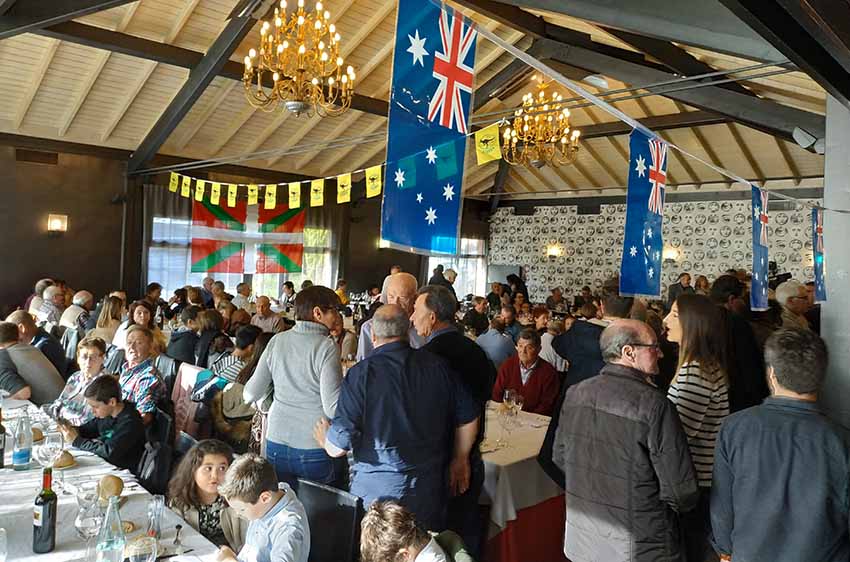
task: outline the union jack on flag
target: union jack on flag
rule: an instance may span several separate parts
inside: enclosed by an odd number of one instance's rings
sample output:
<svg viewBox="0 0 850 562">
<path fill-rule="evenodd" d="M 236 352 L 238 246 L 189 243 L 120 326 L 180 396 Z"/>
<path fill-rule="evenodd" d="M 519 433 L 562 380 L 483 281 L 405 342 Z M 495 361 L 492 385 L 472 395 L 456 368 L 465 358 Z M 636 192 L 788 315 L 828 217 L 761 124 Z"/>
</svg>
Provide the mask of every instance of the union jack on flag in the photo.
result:
<svg viewBox="0 0 850 562">
<path fill-rule="evenodd" d="M 760 230 L 759 243 L 764 246 L 768 246 L 768 224 L 769 220 L 768 213 L 768 208 L 769 192 L 764 189 L 760 190 L 761 207 L 758 219 L 760 226 Z"/>
<path fill-rule="evenodd" d="M 455 14 L 449 16 L 448 11 L 443 11 L 440 16 L 439 27 L 442 51 L 434 52 L 433 77 L 439 80 L 439 84 L 429 103 L 428 120 L 434 122 L 439 117 L 439 124 L 445 127 L 453 128 L 463 134 L 467 134 L 467 124 L 461 92 L 472 93 L 474 69 L 463 63 L 470 50 L 475 44 L 476 30 L 463 17 Z"/>
<path fill-rule="evenodd" d="M 652 162 L 649 168 L 649 181 L 652 187 L 648 203 L 648 208 L 651 212 L 662 215 L 664 198 L 663 191 L 666 184 L 666 159 L 668 147 L 666 143 L 657 139 L 652 139 L 647 142 L 649 142 L 651 158 Z"/>
</svg>

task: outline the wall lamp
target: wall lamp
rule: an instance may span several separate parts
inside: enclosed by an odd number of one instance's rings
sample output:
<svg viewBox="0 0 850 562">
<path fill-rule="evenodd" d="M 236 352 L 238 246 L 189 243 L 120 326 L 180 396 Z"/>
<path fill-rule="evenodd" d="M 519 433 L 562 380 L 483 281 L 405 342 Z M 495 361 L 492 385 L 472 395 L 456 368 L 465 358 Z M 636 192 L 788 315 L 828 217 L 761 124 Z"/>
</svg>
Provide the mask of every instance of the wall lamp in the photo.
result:
<svg viewBox="0 0 850 562">
<path fill-rule="evenodd" d="M 67 231 L 68 225 L 68 215 L 60 214 L 48 214 L 47 231 L 50 236 L 61 236 Z"/>
</svg>

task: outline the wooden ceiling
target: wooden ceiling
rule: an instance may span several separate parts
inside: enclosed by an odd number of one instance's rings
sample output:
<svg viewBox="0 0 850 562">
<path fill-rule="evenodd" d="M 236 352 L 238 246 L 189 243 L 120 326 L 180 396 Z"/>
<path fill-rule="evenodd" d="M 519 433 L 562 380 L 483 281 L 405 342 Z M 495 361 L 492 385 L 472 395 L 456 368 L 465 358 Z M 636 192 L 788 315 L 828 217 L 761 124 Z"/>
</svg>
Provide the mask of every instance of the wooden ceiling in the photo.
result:
<svg viewBox="0 0 850 562">
<path fill-rule="evenodd" d="M 190 71 L 186 68 L 34 34 L 24 34 L 0 41 L 0 132 L 132 150 L 137 148 L 182 86 Z M 297 117 L 280 109 L 270 114 L 249 107 L 240 81 L 221 76 L 215 78 L 170 136 L 159 152 L 194 159 L 207 159 L 291 148 L 292 154 L 277 154 L 249 161 L 243 165 L 315 176 L 329 176 L 381 162 L 384 158 L 387 118 L 353 109 L 338 118 Z M 749 178 L 792 178 L 776 186 L 799 186 L 823 174 L 823 157 L 804 150 L 797 145 L 737 123 L 722 123 L 661 131 L 662 136 L 703 159 Z M 238 0 L 142 0 L 77 19 L 79 23 L 204 54 L 219 35 Z M 505 187 L 506 197 L 549 197 L 603 192 L 613 194 L 622 192 L 627 174 L 628 136 L 623 134 L 584 139 L 577 163 L 555 169 L 511 167 Z M 358 94 L 387 101 L 390 87 L 396 2 L 377 0 L 329 0 L 325 2 L 340 31 L 345 59 L 357 69 Z M 801 71 L 748 80 L 742 84 L 757 96 L 821 115 L 825 113 L 826 92 Z M 698 162 L 674 153 L 669 165 L 670 183 L 687 188 L 722 186 L 723 177 Z M 655 94 L 617 103 L 617 107 L 637 119 L 696 110 Z M 484 84 L 514 59 L 486 39 L 479 39 L 476 63 L 476 85 Z M 551 23 L 590 35 L 596 43 L 633 51 L 632 47 L 605 31 L 586 22 L 561 15 L 537 13 Z M 464 188 L 468 197 L 489 193 L 499 163 L 478 167 L 469 152 Z M 689 54 L 719 71 L 751 66 L 751 61 L 680 45 Z M 476 21 L 523 51 L 532 44 L 532 38 L 521 31 L 476 15 Z M 591 106 L 572 110 L 572 125 L 583 128 L 612 122 L 611 116 Z M 475 115 L 516 106 L 531 83 L 527 78 L 502 99 L 490 99 Z M 341 148 L 316 150 L 306 146 L 320 141 L 374 135 L 375 140 Z M 239 62 L 260 36 L 256 26 L 230 58 Z M 606 76 L 609 89 L 633 87 Z M 568 99 L 576 94 L 561 89 Z"/>
</svg>

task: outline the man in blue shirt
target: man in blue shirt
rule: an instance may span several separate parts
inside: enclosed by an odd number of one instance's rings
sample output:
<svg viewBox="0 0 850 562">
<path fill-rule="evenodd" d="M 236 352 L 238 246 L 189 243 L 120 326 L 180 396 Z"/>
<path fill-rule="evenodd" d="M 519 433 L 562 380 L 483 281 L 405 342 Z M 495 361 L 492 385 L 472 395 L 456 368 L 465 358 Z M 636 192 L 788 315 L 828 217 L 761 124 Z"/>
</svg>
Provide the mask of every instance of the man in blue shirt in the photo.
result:
<svg viewBox="0 0 850 562">
<path fill-rule="evenodd" d="M 491 320 L 489 330 L 477 337 L 476 342 L 484 351 L 488 358 L 493 364 L 497 371 L 502 363 L 516 353 L 516 347 L 511 336 L 505 333 L 505 325 L 503 320 L 498 315 Z"/>
<path fill-rule="evenodd" d="M 335 417 L 329 428 L 326 420 L 318 421 L 314 434 L 318 443 L 332 456 L 339 457 L 352 450 L 355 463 L 350 491 L 363 499 L 365 506 L 378 499 L 394 499 L 411 511 L 426 529 L 437 531 L 445 529 L 449 495 L 462 494 L 469 486 L 470 469 L 469 454 L 477 436 L 479 406 L 464 388 L 462 383 L 443 360 L 427 351 L 411 349 L 406 339 L 410 324 L 406 311 L 398 306 L 387 304 L 378 309 L 373 317 L 372 334 L 375 350 L 371 355 L 350 369 L 343 383 Z"/>
<path fill-rule="evenodd" d="M 711 518 L 715 549 L 723 560 L 769 560 L 775 562 L 819 561 L 828 562 L 850 560 L 850 538 L 848 534 L 848 513 L 850 481 L 850 445 L 840 429 L 820 411 L 816 401 L 828 366 L 826 346 L 819 336 L 808 330 L 794 328 L 777 330 L 765 343 L 765 357 L 771 396 L 761 404 L 730 415 L 723 424 L 716 444 L 711 501 Z"/>
<path fill-rule="evenodd" d="M 20 310 L 14 312 L 7 317 L 6 321 L 17 324 L 19 332 L 19 341 L 22 343 L 28 343 L 41 351 L 54 366 L 64 380 L 68 375 L 67 370 L 68 364 L 63 347 L 57 339 L 42 328 L 36 326 L 35 322 L 27 312 Z"/>
<path fill-rule="evenodd" d="M 513 305 L 508 304 L 501 307 L 501 317 L 505 326 L 505 332 L 510 336 L 513 341 L 514 345 L 517 343 L 520 331 L 521 331 L 522 327 L 516 320 L 516 310 Z"/>
</svg>

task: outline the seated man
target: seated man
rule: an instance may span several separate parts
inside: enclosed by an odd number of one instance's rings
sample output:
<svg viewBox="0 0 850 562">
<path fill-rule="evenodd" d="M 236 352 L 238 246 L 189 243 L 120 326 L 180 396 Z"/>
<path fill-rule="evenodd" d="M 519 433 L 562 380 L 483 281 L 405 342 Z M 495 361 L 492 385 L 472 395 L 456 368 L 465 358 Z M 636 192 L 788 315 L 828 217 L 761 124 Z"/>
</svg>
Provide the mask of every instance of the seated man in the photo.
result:
<svg viewBox="0 0 850 562">
<path fill-rule="evenodd" d="M 111 375 L 101 375 L 91 382 L 84 392 L 84 396 L 95 417 L 84 425 L 77 427 L 62 423 L 59 424 L 59 429 L 67 443 L 78 449 L 92 452 L 119 468 L 136 471 L 145 447 L 145 429 L 140 416 L 133 403 L 122 399 L 122 392 L 117 379 Z"/>
<path fill-rule="evenodd" d="M 559 395 L 560 381 L 558 373 L 551 364 L 539 357 L 541 346 L 540 336 L 534 328 L 527 328 L 521 332 L 516 346 L 517 354 L 504 362 L 500 368 L 492 395 L 494 401 L 501 402 L 505 390 L 513 390 L 524 398 L 523 410 L 548 416 L 552 415 L 554 405 Z"/>
<path fill-rule="evenodd" d="M 498 370 L 505 360 L 516 354 L 516 347 L 510 335 L 505 332 L 505 326 L 504 322 L 500 316 L 496 316 L 491 320 L 489 330 L 477 338 L 476 342 L 484 351 L 497 370 Z"/>
<path fill-rule="evenodd" d="M 489 321 L 487 315 L 487 300 L 483 297 L 474 297 L 472 301 L 474 305 L 466 313 L 463 319 L 463 325 L 474 330 L 475 336 L 479 336 L 488 330 L 489 326 Z"/>
<path fill-rule="evenodd" d="M 139 325 L 132 325 L 128 331 L 126 342 L 126 361 L 119 370 L 119 379 L 123 399 L 134 403 L 146 426 L 154 421 L 158 404 L 165 398 L 166 387 L 159 373 L 154 365 L 153 342 L 153 335 L 150 330 Z"/>
<path fill-rule="evenodd" d="M 318 443 L 333 457 L 343 457 L 351 449 L 354 459 L 354 477 L 350 487 L 351 493 L 361 497 L 366 505 L 379 498 L 395 499 L 412 511 L 427 529 L 445 529 L 449 490 L 459 495 L 468 489 L 470 469 L 469 454 L 475 441 L 478 429 L 479 405 L 470 395 L 459 378 L 440 357 L 423 350 L 413 350 L 405 338 L 411 324 L 406 311 L 397 305 L 387 304 L 377 310 L 372 320 L 373 353 L 350 369 L 343 383 L 335 417 L 330 428 L 324 417 L 318 422 L 314 434 Z"/>
<path fill-rule="evenodd" d="M 35 322 L 29 314 L 20 310 L 14 312 L 7 317 L 6 321 L 17 325 L 19 333 L 18 340 L 22 343 L 29 344 L 42 352 L 62 378 L 66 378 L 68 364 L 63 347 L 57 339 L 42 328 L 36 326 Z"/>
<path fill-rule="evenodd" d="M 53 402 L 60 394 L 64 387 L 64 380 L 43 353 L 31 345 L 19 342 L 19 326 L 9 322 L 0 322 L 0 348 L 5 350 L 15 369 L 20 378 L 29 386 L 31 393 L 30 400 L 37 406 Z M 12 386 L 18 386 L 17 382 Z M 29 315 L 21 311 L 25 315 Z"/>
<path fill-rule="evenodd" d="M 521 324 L 516 320 L 517 310 L 512 304 L 506 304 L 501 306 L 501 314 L 500 314 L 505 326 L 505 333 L 509 335 L 514 343 L 518 341 L 519 334 L 522 328 Z"/>
<path fill-rule="evenodd" d="M 199 339 L 198 333 L 199 329 L 198 318 L 202 308 L 192 305 L 184 307 L 180 315 L 180 319 L 183 325 L 171 334 L 170 340 L 166 349 L 166 355 L 184 363 L 195 364 L 195 348 Z"/>
<path fill-rule="evenodd" d="M 259 327 L 265 332 L 277 333 L 283 330 L 283 319 L 275 313 L 271 311 L 271 306 L 269 298 L 265 296 L 260 296 L 257 300 L 256 304 L 257 312 L 251 319 L 251 324 Z"/>
<path fill-rule="evenodd" d="M 94 297 L 89 291 L 79 291 L 74 294 L 72 301 L 72 305 L 65 309 L 60 319 L 59 325 L 71 329 L 77 329 L 80 335 L 80 339 L 84 338 L 87 329 L 86 327 L 90 318 L 90 313 L 94 306 Z"/>
<path fill-rule="evenodd" d="M 311 543 L 311 536 L 308 519 L 302 504 L 288 484 L 279 482 L 274 467 L 267 459 L 254 454 L 245 454 L 234 461 L 227 470 L 223 483 L 219 487 L 219 494 L 224 497 L 238 516 L 250 521 L 244 545 L 238 555 L 226 546 L 220 548 L 217 558 L 218 562 L 307 562 Z"/>
<path fill-rule="evenodd" d="M 20 377 L 14 363 L 8 353 L 5 349 L 0 349 L 0 392 L 5 392 L 7 397 L 20 400 L 29 400 L 31 396 L 31 388 L 24 379 Z M 8 329 L 11 334 L 11 328 Z"/>
<path fill-rule="evenodd" d="M 43 301 L 36 314 L 37 320 L 41 323 L 50 322 L 57 325 L 59 324 L 65 308 L 65 290 L 58 285 L 51 285 L 45 289 L 44 294 Z"/>
</svg>

